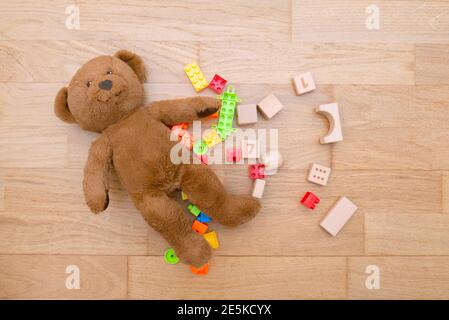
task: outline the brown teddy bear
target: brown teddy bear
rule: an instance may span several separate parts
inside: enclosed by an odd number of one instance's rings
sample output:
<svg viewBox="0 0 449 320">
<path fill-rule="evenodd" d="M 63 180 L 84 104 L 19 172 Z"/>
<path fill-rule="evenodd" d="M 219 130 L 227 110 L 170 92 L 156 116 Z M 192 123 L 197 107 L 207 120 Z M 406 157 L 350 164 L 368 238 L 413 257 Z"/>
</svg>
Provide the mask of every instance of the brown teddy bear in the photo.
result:
<svg viewBox="0 0 449 320">
<path fill-rule="evenodd" d="M 170 126 L 184 122 L 191 122 L 210 115 L 219 110 L 219 102 L 213 98 L 200 96 L 182 99 L 157 101 L 146 107 L 143 106 L 145 71 L 143 60 L 135 54 L 122 49 L 113 56 L 102 56 L 94 58 L 82 66 L 75 74 L 68 87 L 60 89 L 55 99 L 54 111 L 61 120 L 70 123 L 76 123 L 83 129 L 102 133 L 91 145 L 84 171 L 83 187 L 86 202 L 92 212 L 98 213 L 106 209 L 109 201 L 108 192 L 108 181 L 109 171 L 114 167 L 121 182 L 126 188 L 132 200 L 147 222 L 171 244 L 182 262 L 195 267 L 200 267 L 206 264 L 211 256 L 211 248 L 205 239 L 191 229 L 191 223 L 178 203 L 170 197 L 176 190 L 182 189 L 193 203 L 201 210 L 223 225 L 236 226 L 253 218 L 260 209 L 260 203 L 250 196 L 227 193 L 219 179 L 207 166 L 198 164 L 173 164 L 170 159 L 170 150 L 178 142 L 170 141 Z"/>
</svg>

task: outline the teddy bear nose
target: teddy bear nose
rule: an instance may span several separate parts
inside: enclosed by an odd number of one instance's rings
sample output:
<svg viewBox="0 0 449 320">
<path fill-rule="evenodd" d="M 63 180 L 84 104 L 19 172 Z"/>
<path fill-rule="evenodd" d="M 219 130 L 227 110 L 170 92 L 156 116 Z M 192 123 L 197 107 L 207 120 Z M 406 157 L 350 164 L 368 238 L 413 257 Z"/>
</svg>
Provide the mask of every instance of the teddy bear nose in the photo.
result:
<svg viewBox="0 0 449 320">
<path fill-rule="evenodd" d="M 110 90 L 112 88 L 112 84 L 113 84 L 111 80 L 104 80 L 99 83 L 99 88 L 103 90 Z"/>
</svg>

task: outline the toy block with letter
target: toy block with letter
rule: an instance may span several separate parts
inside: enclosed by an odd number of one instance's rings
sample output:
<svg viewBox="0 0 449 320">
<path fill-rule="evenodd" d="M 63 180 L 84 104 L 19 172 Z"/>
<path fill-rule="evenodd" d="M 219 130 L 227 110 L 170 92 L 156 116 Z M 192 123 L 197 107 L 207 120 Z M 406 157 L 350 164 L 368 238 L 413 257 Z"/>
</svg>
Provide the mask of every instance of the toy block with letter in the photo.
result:
<svg viewBox="0 0 449 320">
<path fill-rule="evenodd" d="M 315 90 L 316 88 L 314 81 L 310 72 L 308 72 L 294 77 L 293 81 L 295 89 L 297 95 L 301 95 L 308 92 Z"/>
</svg>

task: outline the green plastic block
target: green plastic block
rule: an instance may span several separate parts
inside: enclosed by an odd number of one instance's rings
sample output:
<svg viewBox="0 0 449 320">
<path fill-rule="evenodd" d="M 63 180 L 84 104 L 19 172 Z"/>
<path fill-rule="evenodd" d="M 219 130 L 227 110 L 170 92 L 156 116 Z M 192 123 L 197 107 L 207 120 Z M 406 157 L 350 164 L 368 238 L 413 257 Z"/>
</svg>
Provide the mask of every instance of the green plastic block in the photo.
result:
<svg viewBox="0 0 449 320">
<path fill-rule="evenodd" d="M 206 142 L 202 140 L 195 142 L 193 149 L 194 153 L 199 155 L 203 155 L 207 153 L 208 149 L 208 146 Z"/>
<path fill-rule="evenodd" d="M 164 258 L 165 262 L 169 264 L 176 264 L 179 262 L 179 258 L 176 256 L 175 251 L 171 248 L 170 248 L 165 251 Z"/>
<path fill-rule="evenodd" d="M 192 204 L 190 204 L 188 205 L 188 209 L 194 216 L 198 216 L 199 215 L 201 211 L 196 206 Z"/>
</svg>

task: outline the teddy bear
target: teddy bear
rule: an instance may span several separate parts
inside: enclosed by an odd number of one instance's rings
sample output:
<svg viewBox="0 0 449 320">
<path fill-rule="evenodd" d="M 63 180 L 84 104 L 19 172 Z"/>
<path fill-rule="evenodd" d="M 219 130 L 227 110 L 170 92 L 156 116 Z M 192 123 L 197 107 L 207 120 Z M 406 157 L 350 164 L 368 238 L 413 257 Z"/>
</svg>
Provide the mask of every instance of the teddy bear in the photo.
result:
<svg viewBox="0 0 449 320">
<path fill-rule="evenodd" d="M 120 50 L 112 56 L 102 56 L 96 57 L 86 63 L 75 73 L 68 86 L 60 89 L 55 97 L 54 110 L 57 117 L 68 123 L 74 123 L 86 130 L 100 133 L 99 137 L 92 142 L 84 169 L 83 188 L 86 204 L 94 214 L 105 210 L 109 203 L 108 188 L 108 177 L 114 169 L 120 181 L 127 191 L 133 203 L 149 225 L 162 235 L 173 248 L 181 261 L 191 266 L 198 268 L 207 264 L 211 257 L 211 247 L 203 236 L 193 231 L 187 214 L 173 197 L 181 189 L 197 207 L 219 223 L 230 227 L 234 227 L 250 220 L 260 211 L 260 202 L 251 196 L 228 193 L 218 178 L 207 165 L 197 164 L 174 164 L 170 159 L 170 151 L 178 142 L 170 140 L 171 126 L 181 123 L 191 122 L 211 115 L 220 110 L 220 102 L 215 98 L 199 96 L 186 98 L 156 101 L 145 106 L 143 101 L 146 73 L 143 61 L 138 55 L 126 50 Z"/>
</svg>

